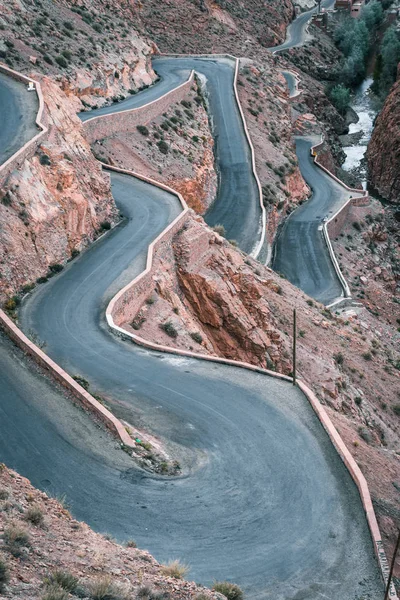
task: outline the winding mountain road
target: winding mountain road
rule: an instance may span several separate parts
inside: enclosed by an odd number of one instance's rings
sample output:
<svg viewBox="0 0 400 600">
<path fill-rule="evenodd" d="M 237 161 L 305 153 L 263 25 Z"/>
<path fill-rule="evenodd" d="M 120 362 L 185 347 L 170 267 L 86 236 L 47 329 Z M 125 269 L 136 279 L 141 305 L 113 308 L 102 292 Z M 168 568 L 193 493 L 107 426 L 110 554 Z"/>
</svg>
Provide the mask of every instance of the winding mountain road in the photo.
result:
<svg viewBox="0 0 400 600">
<path fill-rule="evenodd" d="M 352 196 L 357 194 L 348 191 L 322 170 L 315 166 L 310 150 L 311 146 L 319 142 L 319 138 L 313 138 L 297 137 L 296 142 L 296 150 L 302 175 L 313 191 L 309 200 L 294 211 L 285 221 L 276 240 L 272 264 L 274 270 L 285 275 L 288 280 L 307 294 L 324 304 L 328 305 L 343 296 L 343 289 L 328 252 L 322 229 L 322 220 L 326 217 L 330 217 Z"/>
<path fill-rule="evenodd" d="M 275 53 L 303 45 L 307 38 L 307 30 L 309 22 L 312 16 L 317 12 L 318 8 L 316 5 L 315 7 L 308 11 L 299 14 L 293 22 L 287 27 L 287 33 L 285 42 L 277 46 L 269 48 L 271 52 Z M 328 10 L 333 8 L 335 4 L 335 0 L 323 0 L 321 3 L 321 8 Z"/>
<path fill-rule="evenodd" d="M 242 369 L 146 351 L 111 335 L 104 321 L 104 310 L 111 296 L 143 269 L 148 244 L 175 216 L 180 209 L 174 196 L 127 176 L 111 174 L 112 188 L 116 202 L 127 219 L 66 267 L 63 272 L 36 290 L 24 304 L 20 319 L 25 330 L 33 330 L 46 344 L 46 352 L 73 375 L 79 373 L 90 381 L 93 389 L 104 395 L 116 414 L 140 427 L 143 423 L 165 442 L 184 467 L 184 477 L 168 478 L 151 475 L 136 467 L 82 411 L 69 405 L 55 387 L 41 378 L 4 339 L 0 338 L 0 459 L 26 476 L 39 488 L 67 494 L 74 515 L 100 531 L 109 533 L 121 540 L 132 537 L 161 560 L 179 557 L 191 564 L 191 578 L 209 585 L 213 579 L 226 579 L 240 583 L 249 598 L 357 600 L 361 593 L 372 600 L 381 594 L 381 582 L 364 513 L 356 487 L 303 394 L 289 383 Z"/>
<path fill-rule="evenodd" d="M 139 93 L 118 104 L 92 111 L 80 113 L 80 118 L 84 121 L 91 117 L 109 114 L 138 107 L 158 98 L 178 85 L 186 81 L 193 68 L 205 82 L 209 106 L 212 117 L 212 128 L 214 140 L 214 153 L 218 176 L 218 192 L 214 202 L 205 215 L 206 222 L 211 226 L 218 224 L 224 224 L 227 238 L 236 240 L 240 248 L 248 254 L 255 252 L 261 239 L 262 227 L 262 218 L 260 200 L 257 184 L 251 168 L 251 154 L 233 88 L 235 69 L 235 62 L 227 58 L 190 58 L 154 58 L 153 65 L 160 78 L 154 86 Z"/>
<path fill-rule="evenodd" d="M 0 134 L 0 165 L 6 161 L 26 143 L 38 133 L 38 130 L 35 123 L 38 110 L 38 99 L 36 93 L 32 92 L 28 92 L 25 85 L 9 77 L 0 72 L 0 117 L 1 121 Z"/>
</svg>

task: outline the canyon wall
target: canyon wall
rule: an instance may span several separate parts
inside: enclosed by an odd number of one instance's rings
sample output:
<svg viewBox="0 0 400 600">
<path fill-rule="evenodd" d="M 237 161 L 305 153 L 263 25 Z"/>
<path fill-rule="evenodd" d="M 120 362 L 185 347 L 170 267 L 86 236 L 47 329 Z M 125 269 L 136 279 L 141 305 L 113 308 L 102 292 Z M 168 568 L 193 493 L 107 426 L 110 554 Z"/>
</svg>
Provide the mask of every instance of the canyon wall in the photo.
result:
<svg viewBox="0 0 400 600">
<path fill-rule="evenodd" d="M 400 90 L 400 66 L 399 64 L 397 81 L 393 86 L 376 121 L 375 127 L 367 151 L 367 157 L 369 176 L 369 182 L 372 186 L 381 196 L 390 201 L 396 203 L 400 203 Z"/>
<path fill-rule="evenodd" d="M 10 173 L 4 182 L 0 194 L 0 217 L 2 224 L 0 235 L 0 294 L 4 298 L 17 292 L 24 286 L 35 283 L 36 279 L 46 274 L 50 265 L 62 263 L 94 239 L 105 222 L 114 223 L 118 217 L 108 179 L 103 173 L 82 133 L 82 126 L 74 110 L 74 105 L 51 79 L 43 77 L 41 82 L 45 106 L 45 119 L 50 131 L 33 156 L 24 160 L 21 166 Z"/>
</svg>

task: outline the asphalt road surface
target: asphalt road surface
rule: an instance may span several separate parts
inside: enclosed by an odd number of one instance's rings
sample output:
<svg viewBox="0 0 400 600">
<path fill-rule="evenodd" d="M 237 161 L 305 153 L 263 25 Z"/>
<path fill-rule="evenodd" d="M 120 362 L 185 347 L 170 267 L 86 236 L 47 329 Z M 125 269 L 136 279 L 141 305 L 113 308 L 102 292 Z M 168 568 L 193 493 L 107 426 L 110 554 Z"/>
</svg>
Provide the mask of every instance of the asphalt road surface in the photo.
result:
<svg viewBox="0 0 400 600">
<path fill-rule="evenodd" d="M 122 102 L 101 109 L 79 114 L 82 120 L 99 115 L 113 113 L 140 106 L 157 98 L 187 80 L 189 73 L 193 69 L 206 80 L 206 87 L 210 113 L 212 118 L 212 129 L 215 145 L 215 160 L 218 176 L 218 192 L 214 202 L 205 215 L 206 222 L 211 226 L 222 224 L 225 228 L 227 238 L 236 240 L 240 248 L 248 254 L 256 249 L 261 238 L 262 227 L 260 202 L 257 184 L 252 171 L 250 150 L 233 90 L 235 64 L 232 60 L 224 59 L 166 58 L 155 58 L 152 63 L 160 78 L 159 82 L 153 86 Z"/>
<path fill-rule="evenodd" d="M 344 295 L 343 290 L 329 255 L 322 229 L 322 222 L 325 217 L 331 217 L 350 196 L 357 194 L 349 192 L 314 164 L 310 151 L 311 146 L 316 143 L 317 139 L 298 137 L 296 141 L 296 150 L 302 175 L 313 191 L 311 198 L 297 209 L 286 219 L 276 240 L 272 265 L 274 270 L 284 275 L 292 283 L 310 296 L 327 305 Z"/>
<path fill-rule="evenodd" d="M 186 469 L 183 478 L 169 479 L 148 475 L 133 466 L 121 472 L 104 467 L 101 459 L 94 465 L 87 452 L 70 447 L 75 457 L 63 456 L 64 468 L 54 459 L 54 444 L 35 431 L 31 415 L 22 416 L 17 430 L 26 429 L 43 459 L 39 465 L 23 452 L 18 461 L 10 444 L 0 442 L 0 459 L 11 464 L 40 487 L 49 482 L 58 491 L 66 491 L 72 503 L 73 513 L 100 531 L 106 531 L 120 539 L 133 537 L 162 561 L 178 557 L 192 565 L 191 578 L 209 585 L 213 579 L 228 579 L 240 583 L 249 597 L 278 599 L 331 597 L 337 600 L 357 600 L 360 589 L 378 595 L 381 583 L 358 492 L 304 396 L 293 385 L 240 369 L 151 352 L 115 338 L 104 325 L 104 307 L 117 289 L 143 268 L 146 246 L 178 212 L 175 197 L 125 175 L 112 175 L 112 186 L 117 205 L 129 220 L 101 239 L 73 262 L 61 274 L 39 288 L 24 305 L 21 317 L 24 330 L 33 330 L 46 344 L 47 353 L 72 374 L 80 374 L 89 380 L 93 389 L 104 395 L 116 414 L 132 423 L 146 423 L 152 433 L 167 441 Z M 13 424 L 2 419 L 6 429 L 0 437 L 4 441 Z M 14 416 L 12 399 L 8 419 Z M 17 385 L 17 379 L 11 376 L 9 384 Z"/>
<path fill-rule="evenodd" d="M 303 45 L 307 37 L 307 27 L 312 16 L 319 9 L 316 7 L 299 15 L 289 26 L 287 29 L 287 34 L 285 42 L 277 46 L 269 48 L 274 53 L 292 48 L 294 47 Z M 321 8 L 330 9 L 334 8 L 335 0 L 323 0 L 321 3 Z"/>
<path fill-rule="evenodd" d="M 36 117 L 38 109 L 38 100 L 35 92 L 28 92 L 25 85 L 1 73 L 0 74 L 0 165 L 6 161 L 26 143 L 36 135 L 39 131 L 35 124 Z"/>
</svg>

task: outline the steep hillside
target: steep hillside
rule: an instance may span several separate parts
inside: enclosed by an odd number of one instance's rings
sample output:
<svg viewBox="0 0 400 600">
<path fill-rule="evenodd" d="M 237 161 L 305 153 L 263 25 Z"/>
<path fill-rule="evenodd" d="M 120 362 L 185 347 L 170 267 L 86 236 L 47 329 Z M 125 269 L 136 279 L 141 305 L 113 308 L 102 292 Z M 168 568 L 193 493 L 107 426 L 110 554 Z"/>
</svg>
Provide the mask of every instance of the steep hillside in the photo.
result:
<svg viewBox="0 0 400 600">
<path fill-rule="evenodd" d="M 384 104 L 382 111 L 377 117 L 375 127 L 367 151 L 367 156 L 369 179 L 370 184 L 381 196 L 390 201 L 396 203 L 400 203 L 400 66 L 399 64 L 397 81 L 393 86 Z"/>
<path fill-rule="evenodd" d="M 241 56 L 250 54 L 255 44 L 265 47 L 273 46 L 285 37 L 285 31 L 293 16 L 293 6 L 291 0 L 249 0 L 245 2 L 241 0 L 170 0 L 166 3 L 155 0 L 147 0 L 143 2 L 137 2 L 140 16 L 145 32 L 150 35 L 162 52 L 192 52 L 209 53 L 230 52 Z"/>
<path fill-rule="evenodd" d="M 204 600 L 221 597 L 207 589 L 165 574 L 162 567 L 148 552 L 136 549 L 134 541 L 128 541 L 124 547 L 92 531 L 88 526 L 73 519 L 67 509 L 60 502 L 33 488 L 27 480 L 0 464 L 0 598 L 32 600 L 67 600 L 71 598 L 90 598 L 122 600 Z"/>
<path fill-rule="evenodd" d="M 78 95 L 85 104 L 103 104 L 106 98 L 121 98 L 152 82 L 155 76 L 151 68 L 150 56 L 152 51 L 151 42 L 138 34 L 132 9 L 124 9 L 117 0 L 99 6 L 89 2 L 76 4 L 70 1 L 58 2 L 21 0 L 0 0 L 0 27 L 2 31 L 0 43 L 0 58 L 10 67 L 23 72 L 44 73 L 56 79 L 65 91 Z"/>
<path fill-rule="evenodd" d="M 100 10 L 89 4 L 76 7 L 70 2 L 0 1 L 0 60 L 13 69 L 29 74 L 41 81 L 45 105 L 44 119 L 51 131 L 32 158 L 25 161 L 20 169 L 11 172 L 0 189 L 0 214 L 3 225 L 0 234 L 0 258 L 1 264 L 0 295 L 2 299 L 25 291 L 39 279 L 49 276 L 67 260 L 76 254 L 119 218 L 111 193 L 108 177 L 103 174 L 82 134 L 81 122 L 75 115 L 86 106 L 100 105 L 124 97 L 153 82 L 156 77 L 151 67 L 152 45 L 134 30 L 132 9 L 109 3 Z M 114 19 L 115 11 L 121 16 L 119 22 Z"/>
</svg>

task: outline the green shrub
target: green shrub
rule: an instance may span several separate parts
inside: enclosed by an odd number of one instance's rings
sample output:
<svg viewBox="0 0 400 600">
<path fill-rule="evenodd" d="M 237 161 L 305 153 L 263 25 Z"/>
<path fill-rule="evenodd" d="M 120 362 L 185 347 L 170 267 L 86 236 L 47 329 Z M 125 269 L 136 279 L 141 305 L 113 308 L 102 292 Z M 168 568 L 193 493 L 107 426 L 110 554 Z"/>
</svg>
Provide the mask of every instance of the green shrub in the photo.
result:
<svg viewBox="0 0 400 600">
<path fill-rule="evenodd" d="M 48 281 L 48 278 L 44 276 L 40 277 L 35 281 L 39 284 L 40 284 L 44 283 Z"/>
<path fill-rule="evenodd" d="M 93 582 L 89 586 L 89 591 L 90 595 L 89 597 L 93 600 L 127 600 L 129 596 L 126 589 L 117 583 L 113 582 L 110 576 L 104 576 Z"/>
<path fill-rule="evenodd" d="M 70 60 L 72 57 L 72 52 L 69 50 L 63 50 L 62 52 L 62 56 L 63 56 L 68 60 Z"/>
<path fill-rule="evenodd" d="M 335 361 L 338 365 L 342 365 L 344 362 L 344 357 L 342 353 L 340 352 L 333 354 L 333 357 Z"/>
<path fill-rule="evenodd" d="M 400 404 L 395 404 L 392 408 L 393 412 L 398 416 L 400 416 Z"/>
<path fill-rule="evenodd" d="M 125 547 L 132 548 L 137 548 L 137 545 L 135 541 L 133 540 L 129 540 L 127 541 L 126 541 L 125 545 L 127 546 Z"/>
<path fill-rule="evenodd" d="M 47 587 L 45 593 L 41 598 L 41 600 L 67 600 L 69 599 L 69 595 L 67 591 L 66 591 L 61 587 L 57 585 L 52 585 Z"/>
<path fill-rule="evenodd" d="M 39 158 L 40 164 L 45 166 L 49 166 L 51 165 L 51 161 L 48 155 L 44 153 L 42 154 L 41 154 Z"/>
<path fill-rule="evenodd" d="M 243 593 L 241 589 L 238 585 L 225 581 L 223 582 L 215 582 L 212 588 L 215 591 L 220 593 L 225 596 L 229 600 L 243 600 Z"/>
<path fill-rule="evenodd" d="M 143 136 L 147 136 L 149 135 L 149 131 L 147 127 L 143 125 L 139 125 L 138 124 L 137 129 Z"/>
<path fill-rule="evenodd" d="M 157 144 L 158 148 L 159 148 L 160 152 L 166 155 L 167 154 L 169 150 L 169 146 L 164 140 L 160 140 Z"/>
<path fill-rule="evenodd" d="M 0 559 L 0 591 L 1 593 L 4 589 L 5 585 L 9 582 L 9 570 L 6 562 L 1 557 Z"/>
<path fill-rule="evenodd" d="M 111 229 L 111 223 L 108 221 L 104 221 L 100 223 L 100 228 L 102 231 L 106 231 Z"/>
<path fill-rule="evenodd" d="M 73 379 L 87 391 L 89 390 L 90 385 L 88 381 L 86 379 L 79 375 L 75 375 L 74 374 Z"/>
<path fill-rule="evenodd" d="M 178 333 L 171 321 L 168 321 L 160 325 L 160 328 L 169 336 L 172 338 L 176 338 L 178 335 Z"/>
<path fill-rule="evenodd" d="M 25 520 L 29 521 L 31 523 L 36 526 L 40 526 L 42 525 L 44 521 L 44 517 L 43 512 L 39 506 L 33 506 L 29 508 L 28 508 L 24 515 Z"/>
<path fill-rule="evenodd" d="M 178 560 L 175 560 L 161 566 L 161 571 L 164 576 L 170 577 L 178 579 L 183 579 L 188 572 L 189 571 L 189 567 Z"/>
<path fill-rule="evenodd" d="M 7 548 L 13 556 L 18 557 L 22 554 L 21 549 L 30 545 L 30 539 L 29 534 L 26 529 L 17 523 L 13 523 L 6 528 L 3 533 L 3 539 L 5 544 Z"/>
<path fill-rule="evenodd" d="M 60 55 L 56 57 L 55 60 L 58 65 L 63 68 L 67 68 L 68 67 L 68 63 L 65 57 L 61 55 Z"/>
<path fill-rule="evenodd" d="M 190 334 L 191 337 L 196 343 L 201 344 L 202 344 L 203 340 L 202 335 L 198 332 L 193 332 L 191 333 Z"/>
<path fill-rule="evenodd" d="M 362 354 L 362 356 L 365 360 L 370 361 L 372 360 L 372 354 L 370 352 L 366 352 Z"/>
<path fill-rule="evenodd" d="M 62 264 L 58 263 L 53 263 L 55 264 L 49 265 L 49 268 L 50 272 L 55 273 L 53 274 L 58 273 L 62 271 L 64 267 Z"/>
<path fill-rule="evenodd" d="M 214 231 L 221 236 L 224 237 L 226 236 L 226 231 L 224 226 L 220 224 L 218 224 L 213 227 L 212 226 L 213 231 Z"/>
<path fill-rule="evenodd" d="M 68 21 L 64 21 L 63 25 L 64 25 L 65 28 L 71 31 L 74 30 L 74 26 L 72 22 Z"/>
<path fill-rule="evenodd" d="M 73 593 L 76 589 L 78 585 L 78 579 L 69 572 L 61 569 L 56 569 L 46 577 L 45 583 L 51 586 L 58 586 L 68 592 Z"/>
<path fill-rule="evenodd" d="M 51 65 L 55 64 L 53 63 L 53 59 L 47 54 L 46 53 L 43 57 L 43 60 L 47 63 Z"/>
</svg>

